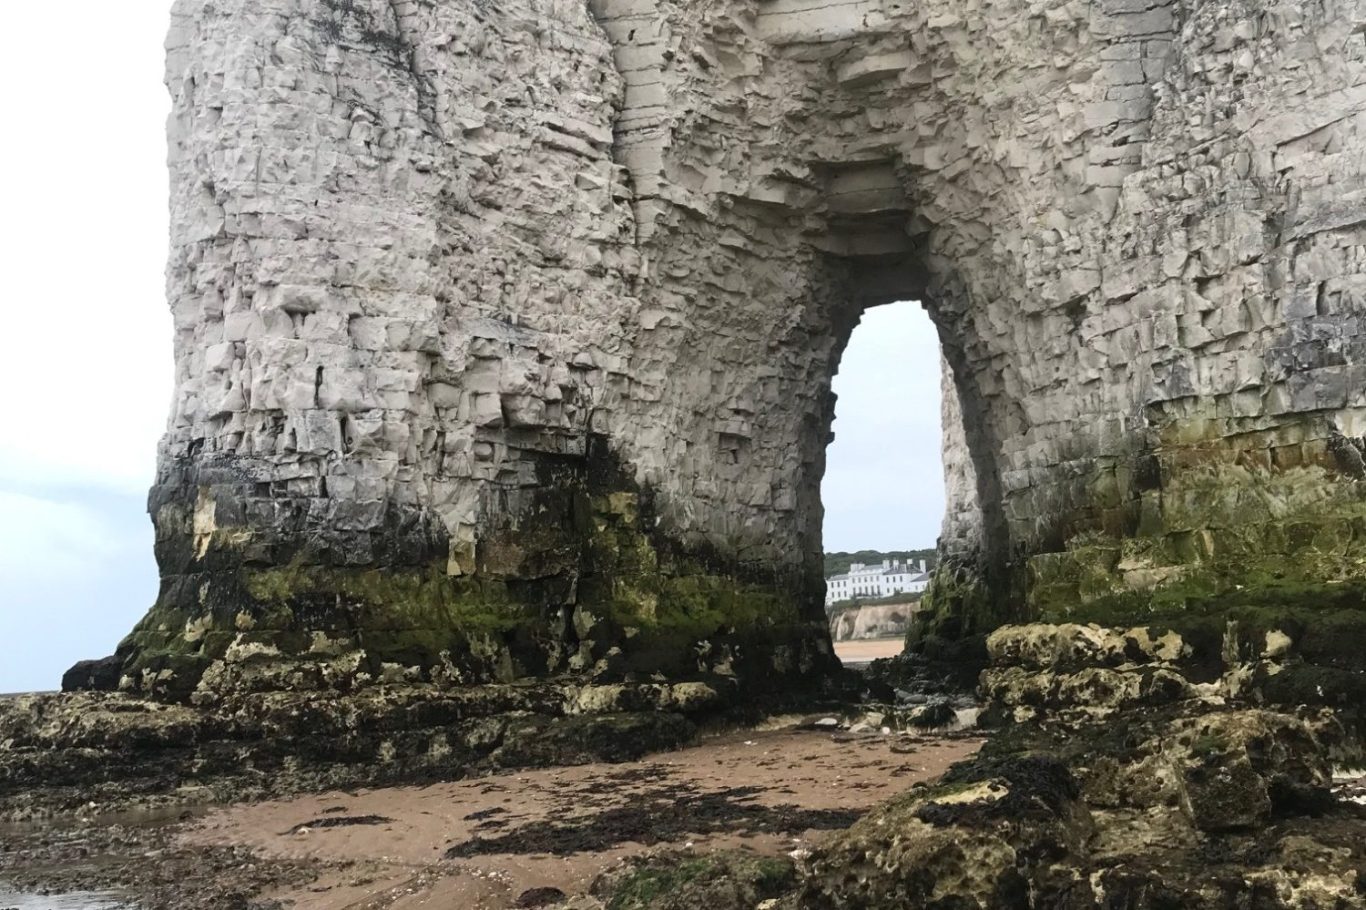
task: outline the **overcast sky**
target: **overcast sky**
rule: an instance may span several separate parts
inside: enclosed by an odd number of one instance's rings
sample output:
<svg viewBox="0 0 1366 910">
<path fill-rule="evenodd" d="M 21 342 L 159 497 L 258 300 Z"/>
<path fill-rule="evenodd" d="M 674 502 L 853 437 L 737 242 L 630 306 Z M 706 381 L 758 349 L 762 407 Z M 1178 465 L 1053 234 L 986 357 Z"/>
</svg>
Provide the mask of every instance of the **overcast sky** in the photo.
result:
<svg viewBox="0 0 1366 910">
<path fill-rule="evenodd" d="M 867 310 L 851 338 L 833 385 L 837 397 L 834 442 L 829 446 L 827 471 L 821 491 L 825 508 L 824 539 L 826 551 L 899 550 L 934 547 L 944 512 L 944 491 L 940 443 L 940 362 L 937 335 L 926 313 L 917 303 L 905 302 Z"/>
<path fill-rule="evenodd" d="M 161 83 L 168 0 L 69 0 L 58 9 L 49 3 L 11 3 L 6 10 L 6 31 L 14 37 L 0 59 L 9 129 L 0 156 L 4 266 L 0 371 L 6 402 L 0 438 L 0 692 L 54 688 L 73 661 L 107 655 L 155 599 L 156 575 L 145 499 L 172 389 L 171 326 L 162 294 L 167 229 L 163 126 L 169 104 Z M 918 547 L 933 544 L 942 510 L 938 462 L 938 372 L 933 335 L 918 306 L 900 305 L 871 312 L 856 332 L 836 387 L 842 399 L 827 480 L 827 545 L 837 549 Z M 53 35 L 53 15 L 61 17 L 61 53 L 40 37 Z"/>
<path fill-rule="evenodd" d="M 0 294 L 0 385 L 6 397 L 0 426 L 0 692 L 56 687 L 64 669 L 78 658 L 106 655 L 153 601 L 157 586 L 144 500 L 153 472 L 156 443 L 171 399 L 171 326 L 163 298 L 166 192 L 162 134 L 168 103 L 160 83 L 168 1 L 70 0 L 66 3 L 11 3 L 6 8 L 7 49 L 0 59 L 7 127 L 0 153 L 4 286 Z"/>
</svg>

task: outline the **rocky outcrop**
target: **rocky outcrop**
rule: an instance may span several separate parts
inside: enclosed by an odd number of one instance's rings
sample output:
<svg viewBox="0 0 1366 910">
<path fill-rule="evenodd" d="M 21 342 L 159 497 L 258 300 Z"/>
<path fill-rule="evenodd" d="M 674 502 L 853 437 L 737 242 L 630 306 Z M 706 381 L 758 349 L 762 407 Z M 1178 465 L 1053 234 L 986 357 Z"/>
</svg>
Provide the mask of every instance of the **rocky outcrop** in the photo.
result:
<svg viewBox="0 0 1366 910">
<path fill-rule="evenodd" d="M 981 751 L 933 784 L 919 784 L 798 857 L 795 877 L 764 906 L 769 910 L 1053 910 L 1224 910 L 1238 906 L 1275 910 L 1336 910 L 1366 905 L 1366 810 L 1333 794 L 1330 755 L 1346 741 L 1340 721 L 1327 709 L 1259 706 L 1259 692 L 1240 683 L 1256 674 L 1235 659 L 1212 678 L 1189 642 L 1172 630 L 1073 625 L 1007 627 L 991 636 L 992 667 L 983 675 L 984 718 L 996 720 L 997 730 Z M 1280 638 L 1267 641 L 1278 659 L 1287 659 Z M 737 873 L 732 890 L 746 881 Z"/>
<path fill-rule="evenodd" d="M 1366 736 L 1366 613 L 1358 607 L 1360 592 L 1348 588 L 1338 592 L 1338 599 L 1315 598 L 1306 604 L 1297 598 L 1269 603 L 1214 599 L 1157 617 L 1144 609 L 1110 618 L 1128 620 L 1118 627 L 1074 623 L 1003 628 L 986 639 L 991 667 L 982 674 L 981 691 L 988 701 L 987 712 L 1008 712 L 1015 721 L 1054 713 L 1082 711 L 1099 719 L 1122 709 L 1192 697 L 1244 701 L 1293 710 L 1303 706 L 1332 708 L 1351 734 L 1350 748 L 1359 751 Z"/>
<path fill-rule="evenodd" d="M 1107 597 L 1193 596 L 1293 582 L 1313 589 L 1361 574 L 1361 261 L 1362 4 L 1049 0 L 1045 3 L 737 0 L 222 0 L 179 0 L 167 46 L 171 98 L 172 250 L 168 283 L 175 328 L 177 393 L 150 503 L 163 584 L 155 607 L 118 652 L 121 688 L 168 699 L 217 698 L 231 683 L 230 653 L 272 657 L 277 687 L 340 688 L 394 678 L 469 684 L 568 674 L 603 680 L 729 672 L 757 684 L 807 679 L 833 670 L 820 604 L 820 483 L 833 408 L 829 380 L 862 309 L 897 298 L 921 299 L 940 330 L 949 382 L 947 459 L 952 494 L 931 632 L 948 639 Z"/>
<path fill-rule="evenodd" d="M 61 686 L 62 692 L 97 691 L 114 691 L 118 689 L 123 673 L 122 663 L 115 655 L 103 659 L 79 661 L 63 675 Z"/>
<path fill-rule="evenodd" d="M 581 904 L 581 910 L 594 910 L 605 905 L 617 910 L 693 910 L 704 907 L 710 910 L 752 910 L 757 907 L 771 907 L 777 896 L 792 886 L 794 875 L 790 860 L 755 856 L 742 853 L 718 853 L 700 856 L 674 852 L 650 856 L 603 875 L 593 885 L 592 892 L 603 899 L 603 904 Z"/>
<path fill-rule="evenodd" d="M 1048 754 L 1013 753 L 999 745 L 989 757 L 954 770 L 941 785 L 918 789 L 878 809 L 816 851 L 806 865 L 805 883 L 790 906 L 806 908 L 1004 908 L 1047 907 L 1218 908 L 1248 904 L 1273 908 L 1325 908 L 1359 906 L 1364 898 L 1359 884 L 1366 867 L 1360 839 L 1366 818 L 1343 807 L 1329 808 L 1327 765 L 1313 752 L 1322 746 L 1312 722 L 1258 711 L 1230 711 L 1199 719 L 1133 725 L 1126 748 L 1101 739 L 1069 762 Z"/>
<path fill-rule="evenodd" d="M 559 684 L 439 688 L 432 686 L 373 686 L 345 697 L 310 691 L 246 693 L 207 709 L 115 694 L 36 695 L 0 700 L 0 820 L 74 811 L 91 816 L 122 810 L 208 804 L 369 785 L 455 779 L 486 770 L 627 760 L 689 742 L 702 720 L 713 720 L 733 703 L 733 693 L 699 683 L 598 686 Z"/>
<path fill-rule="evenodd" d="M 876 810 L 812 855 L 790 906 L 806 908 L 916 908 L 942 905 L 970 908 L 1043 907 L 1217 908 L 1246 905 L 1285 908 L 1353 907 L 1366 902 L 1366 814 L 1331 795 L 1331 754 L 1344 744 L 1344 729 L 1333 714 L 1320 708 L 1258 708 L 1259 694 L 1241 683 L 1252 675 L 1249 666 L 1233 661 L 1214 679 L 1181 635 L 1169 630 L 1068 625 L 1006 627 L 989 638 L 993 666 L 983 674 L 984 717 L 1005 725 L 978 757 L 955 768 L 937 785 L 918 788 Z"/>
</svg>

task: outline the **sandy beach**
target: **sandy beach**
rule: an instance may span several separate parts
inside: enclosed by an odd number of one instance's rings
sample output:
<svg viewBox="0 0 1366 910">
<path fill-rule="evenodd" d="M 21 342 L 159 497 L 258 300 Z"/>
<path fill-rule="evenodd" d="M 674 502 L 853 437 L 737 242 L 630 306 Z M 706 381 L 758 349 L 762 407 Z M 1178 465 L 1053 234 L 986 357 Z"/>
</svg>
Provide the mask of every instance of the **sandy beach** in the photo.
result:
<svg viewBox="0 0 1366 910">
<path fill-rule="evenodd" d="M 834 647 L 836 654 L 845 665 L 859 665 L 868 663 L 873 660 L 891 657 L 901 653 L 904 648 L 904 637 L 836 642 Z"/>
<path fill-rule="evenodd" d="M 846 828 L 871 806 L 922 781 L 931 780 L 981 746 L 978 737 L 861 734 L 802 728 L 789 724 L 714 736 L 693 747 L 632 762 L 512 772 L 428 786 L 333 792 L 186 814 L 177 822 L 78 825 L 10 832 L 0 856 L 0 877 L 23 891 L 41 886 L 61 891 L 114 891 L 147 910 L 220 906 L 231 900 L 281 901 L 295 910 L 405 910 L 458 907 L 462 910 L 511 910 L 538 893 L 584 894 L 597 875 L 626 859 L 656 850 L 738 850 L 777 857 L 803 849 L 833 830 Z"/>
<path fill-rule="evenodd" d="M 319 880 L 274 896 L 292 901 L 295 910 L 337 910 L 348 907 L 386 908 L 459 907 L 474 910 L 505 910 L 534 889 L 555 889 L 571 895 L 582 893 L 603 870 L 631 855 L 666 846 L 699 851 L 739 849 L 775 856 L 798 850 L 825 831 L 847 827 L 866 809 L 916 782 L 931 779 L 979 747 L 976 739 L 862 737 L 787 729 L 729 734 L 698 746 L 637 762 L 514 773 L 425 787 L 324 794 L 227 809 L 206 817 L 181 835 L 181 847 L 246 847 L 260 856 L 320 864 Z"/>
</svg>

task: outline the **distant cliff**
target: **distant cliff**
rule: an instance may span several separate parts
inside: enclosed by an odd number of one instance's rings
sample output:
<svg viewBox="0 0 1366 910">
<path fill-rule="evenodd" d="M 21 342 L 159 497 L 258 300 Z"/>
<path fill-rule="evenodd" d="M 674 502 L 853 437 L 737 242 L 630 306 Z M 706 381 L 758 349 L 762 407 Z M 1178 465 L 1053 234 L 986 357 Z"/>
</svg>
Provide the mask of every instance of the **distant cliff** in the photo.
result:
<svg viewBox="0 0 1366 910">
<path fill-rule="evenodd" d="M 853 606 L 835 612 L 830 619 L 831 636 L 836 641 L 845 641 L 904 636 L 910 620 L 919 607 L 918 601 L 888 604 L 872 604 Z"/>
</svg>

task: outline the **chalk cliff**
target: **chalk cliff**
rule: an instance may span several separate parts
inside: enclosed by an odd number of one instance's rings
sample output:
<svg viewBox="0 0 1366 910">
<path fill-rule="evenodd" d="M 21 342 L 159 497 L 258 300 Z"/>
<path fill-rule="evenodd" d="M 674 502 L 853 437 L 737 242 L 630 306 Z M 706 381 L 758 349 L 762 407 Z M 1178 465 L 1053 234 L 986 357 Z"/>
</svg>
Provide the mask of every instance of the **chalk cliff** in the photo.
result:
<svg viewBox="0 0 1366 910">
<path fill-rule="evenodd" d="M 916 603 L 864 605 L 847 608 L 833 615 L 830 621 L 830 633 L 833 641 L 853 641 L 892 637 L 900 638 L 906 634 L 910 622 L 918 607 Z"/>
<path fill-rule="evenodd" d="M 125 690 L 210 701 L 230 691 L 354 687 L 377 681 L 464 683 L 569 673 L 600 679 L 730 677 L 761 686 L 819 677 L 833 665 L 821 607 L 819 487 L 833 409 L 830 380 L 863 308 L 897 299 L 921 299 L 940 330 L 946 360 L 950 505 L 927 637 L 980 634 L 1005 621 L 1141 600 L 1163 606 L 1232 591 L 1314 590 L 1363 575 L 1366 193 L 1366 6 L 1358 0 L 1179 0 L 850 0 L 178 0 L 168 47 L 172 229 L 169 294 L 176 325 L 177 394 L 150 503 L 163 582 L 156 606 L 118 652 Z"/>
</svg>

